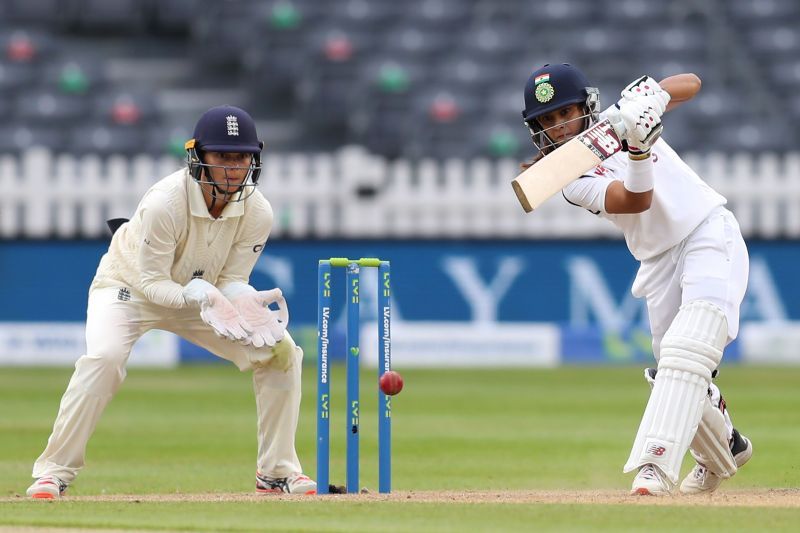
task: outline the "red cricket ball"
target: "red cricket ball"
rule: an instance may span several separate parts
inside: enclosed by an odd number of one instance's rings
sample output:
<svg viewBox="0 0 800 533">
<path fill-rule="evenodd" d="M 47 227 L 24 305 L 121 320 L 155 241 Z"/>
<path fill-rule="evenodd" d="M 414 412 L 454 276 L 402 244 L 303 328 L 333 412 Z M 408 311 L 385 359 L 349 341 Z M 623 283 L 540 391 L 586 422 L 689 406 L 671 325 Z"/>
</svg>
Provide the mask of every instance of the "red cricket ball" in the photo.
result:
<svg viewBox="0 0 800 533">
<path fill-rule="evenodd" d="M 387 371 L 380 377 L 379 384 L 381 390 L 384 394 L 392 396 L 397 394 L 403 389 L 403 380 L 400 374 L 395 371 Z"/>
</svg>

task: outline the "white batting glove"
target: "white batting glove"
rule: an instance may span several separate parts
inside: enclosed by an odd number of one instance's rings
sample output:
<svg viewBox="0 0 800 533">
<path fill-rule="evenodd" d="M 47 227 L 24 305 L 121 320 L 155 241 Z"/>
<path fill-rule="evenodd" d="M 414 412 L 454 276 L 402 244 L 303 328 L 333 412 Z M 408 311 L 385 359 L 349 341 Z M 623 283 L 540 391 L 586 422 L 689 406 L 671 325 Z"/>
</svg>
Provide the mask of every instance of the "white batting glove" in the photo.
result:
<svg viewBox="0 0 800 533">
<path fill-rule="evenodd" d="M 647 153 L 660 136 L 662 132 L 661 113 L 651 105 L 647 96 L 626 101 L 620 105 L 619 113 L 624 132 L 623 137 L 627 141 L 630 154 L 642 154 Z"/>
<path fill-rule="evenodd" d="M 611 125 L 619 137 L 623 138 L 625 134 L 625 128 L 622 119 L 619 105 L 613 105 L 608 108 L 599 114 L 599 120 L 608 119 Z"/>
<path fill-rule="evenodd" d="M 621 95 L 622 99 L 630 99 L 639 96 L 649 96 L 663 93 L 669 96 L 663 89 L 657 81 L 648 75 L 645 75 L 631 82 L 626 88 L 621 91 Z"/>
<path fill-rule="evenodd" d="M 194 278 L 183 289 L 183 297 L 187 304 L 193 307 L 200 307 L 200 318 L 214 330 L 217 335 L 230 340 L 242 342 L 248 338 L 251 327 L 219 290 L 210 283 L 199 278 Z"/>
<path fill-rule="evenodd" d="M 264 346 L 273 347 L 284 338 L 289 319 L 288 307 L 280 289 L 277 288 L 265 291 L 247 291 L 233 298 L 231 302 L 240 314 L 252 327 L 252 332 L 250 336 L 250 341 L 257 349 Z M 271 304 L 277 305 L 277 311 L 270 308 Z"/>
</svg>

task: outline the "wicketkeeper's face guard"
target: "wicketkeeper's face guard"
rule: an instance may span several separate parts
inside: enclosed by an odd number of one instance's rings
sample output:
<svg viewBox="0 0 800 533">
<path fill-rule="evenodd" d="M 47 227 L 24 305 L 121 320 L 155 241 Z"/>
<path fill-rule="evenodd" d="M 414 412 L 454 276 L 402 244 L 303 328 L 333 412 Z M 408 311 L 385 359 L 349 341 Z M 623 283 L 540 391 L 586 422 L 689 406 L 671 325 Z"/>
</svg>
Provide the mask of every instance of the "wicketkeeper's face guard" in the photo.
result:
<svg viewBox="0 0 800 533">
<path fill-rule="evenodd" d="M 191 140 L 187 145 L 187 164 L 191 177 L 200 184 L 210 186 L 207 188 L 213 199 L 228 202 L 238 202 L 243 201 L 249 197 L 255 192 L 262 167 L 259 153 L 249 154 L 249 164 L 245 166 L 205 163 L 202 151 L 190 146 Z"/>
<path fill-rule="evenodd" d="M 187 164 L 190 175 L 212 195 L 212 209 L 217 201 L 238 202 L 245 200 L 255 192 L 261 170 L 261 152 L 264 144 L 258 139 L 254 119 L 241 108 L 226 105 L 212 108 L 202 115 L 198 121 L 194 131 L 193 138 L 186 142 Z M 216 153 L 229 155 L 227 157 L 209 157 Z M 241 154 L 240 158 L 232 157 L 231 154 Z"/>
</svg>

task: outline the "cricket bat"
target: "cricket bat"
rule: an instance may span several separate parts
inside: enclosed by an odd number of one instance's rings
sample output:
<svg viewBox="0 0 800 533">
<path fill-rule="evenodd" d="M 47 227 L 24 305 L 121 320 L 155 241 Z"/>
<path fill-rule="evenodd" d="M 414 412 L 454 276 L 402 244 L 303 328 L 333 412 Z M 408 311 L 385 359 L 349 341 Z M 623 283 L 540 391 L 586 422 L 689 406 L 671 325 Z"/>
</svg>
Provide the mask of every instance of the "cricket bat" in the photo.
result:
<svg viewBox="0 0 800 533">
<path fill-rule="evenodd" d="M 559 147 L 525 170 L 512 181 L 512 187 L 525 212 L 531 212 L 570 183 L 622 149 L 622 141 L 608 119 L 604 119 Z M 689 100 L 700 90 L 701 81 L 695 74 L 679 74 L 664 79 L 658 84 L 672 96 L 666 110 L 668 111 Z"/>
</svg>

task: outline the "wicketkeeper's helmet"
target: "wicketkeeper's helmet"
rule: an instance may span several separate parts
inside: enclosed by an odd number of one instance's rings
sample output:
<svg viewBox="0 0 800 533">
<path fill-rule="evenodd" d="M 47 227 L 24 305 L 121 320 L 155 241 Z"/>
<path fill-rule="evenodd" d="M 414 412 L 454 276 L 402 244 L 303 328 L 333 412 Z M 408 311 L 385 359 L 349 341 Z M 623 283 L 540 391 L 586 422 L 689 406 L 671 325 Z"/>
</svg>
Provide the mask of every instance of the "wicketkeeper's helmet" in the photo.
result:
<svg viewBox="0 0 800 533">
<path fill-rule="evenodd" d="M 261 152 L 264 144 L 258 139 L 254 119 L 241 108 L 226 105 L 211 108 L 201 116 L 196 125 L 192 139 L 186 142 L 188 172 L 196 181 L 213 185 L 216 192 L 224 195 L 227 201 L 241 201 L 254 192 L 261 172 Z M 204 162 L 203 152 L 240 153 L 248 153 L 253 155 L 249 168 L 249 172 L 242 185 L 234 194 L 250 189 L 249 193 L 239 194 L 235 200 L 231 198 L 232 194 L 212 179 L 208 170 L 211 166 Z M 234 167 L 220 167 L 229 169 Z"/>
</svg>

